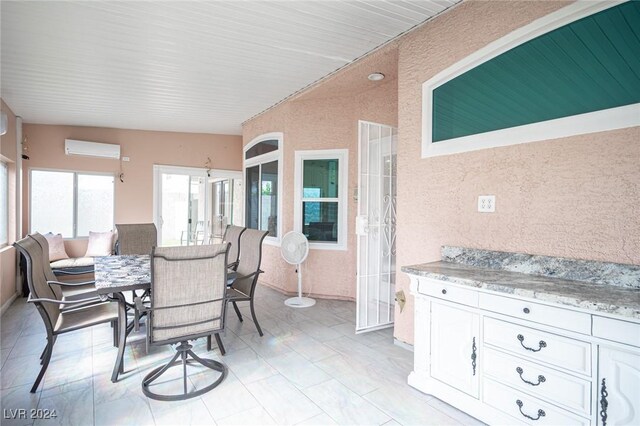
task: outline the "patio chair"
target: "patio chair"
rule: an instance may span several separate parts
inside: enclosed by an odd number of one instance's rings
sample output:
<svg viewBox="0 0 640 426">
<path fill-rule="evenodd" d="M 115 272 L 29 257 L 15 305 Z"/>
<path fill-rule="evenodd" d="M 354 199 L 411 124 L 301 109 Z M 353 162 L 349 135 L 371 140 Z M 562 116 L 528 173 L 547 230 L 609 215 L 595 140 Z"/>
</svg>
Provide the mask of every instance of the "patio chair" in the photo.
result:
<svg viewBox="0 0 640 426">
<path fill-rule="evenodd" d="M 118 239 L 116 243 L 116 254 L 121 255 L 147 255 L 151 254 L 153 247 L 157 246 L 157 229 L 154 223 L 142 223 L 138 224 L 116 224 Z"/>
<path fill-rule="evenodd" d="M 236 302 L 249 301 L 250 308 L 252 317 L 260 336 L 264 335 L 257 320 L 254 307 L 254 296 L 259 274 L 263 272 L 260 268 L 262 253 L 262 242 L 269 232 L 253 229 L 246 229 L 242 234 L 240 238 L 241 255 L 236 270 L 236 277 L 227 290 L 227 301 L 231 302 L 238 317 L 241 322 L 244 320 Z"/>
<path fill-rule="evenodd" d="M 28 236 L 36 241 L 41 250 L 42 262 L 46 279 L 58 299 L 67 300 L 74 300 L 94 298 L 99 301 L 95 286 L 95 281 L 85 281 L 71 280 L 60 282 L 58 278 L 54 273 L 50 265 L 49 258 L 49 247 L 47 239 L 42 235 L 37 232 Z"/>
<path fill-rule="evenodd" d="M 154 223 L 139 223 L 137 224 L 115 224 L 117 232 L 116 255 L 150 255 L 154 247 L 157 246 L 157 229 Z M 128 308 L 133 309 L 134 321 L 134 329 L 138 332 L 141 314 L 133 304 L 127 304 Z M 132 291 L 133 300 L 138 296 L 136 291 Z M 144 292 L 141 297 L 144 298 L 148 296 L 148 292 Z"/>
<path fill-rule="evenodd" d="M 140 298 L 135 298 L 139 310 L 148 313 L 147 343 L 153 345 L 177 344 L 176 353 L 168 363 L 155 369 L 145 376 L 142 383 L 142 392 L 150 398 L 168 401 L 188 399 L 205 393 L 219 385 L 227 375 L 226 365 L 214 360 L 201 358 L 194 353 L 189 342 L 207 336 L 209 346 L 211 335 L 215 335 L 221 354 L 225 353 L 219 334 L 224 328 L 226 304 L 225 297 L 228 244 L 176 247 L 156 247 L 151 256 L 151 307 L 145 307 Z M 151 390 L 150 385 L 172 367 L 182 364 L 183 374 L 183 392 L 174 394 L 161 394 Z M 213 383 L 196 391 L 187 392 L 187 366 L 196 363 L 220 373 Z"/>
<path fill-rule="evenodd" d="M 235 270 L 237 269 L 240 252 L 240 238 L 243 233 L 247 228 L 237 226 L 233 225 L 227 225 L 223 238 L 223 242 L 231 244 L 228 255 L 229 263 L 228 268 Z"/>
<path fill-rule="evenodd" d="M 30 292 L 28 303 L 34 303 L 44 323 L 47 335 L 47 345 L 41 359 L 42 367 L 30 391 L 31 393 L 35 393 L 48 367 L 57 335 L 109 322 L 114 327 L 114 339 L 117 334 L 118 326 L 118 306 L 114 303 L 108 302 L 86 305 L 87 300 L 83 299 L 73 300 L 63 300 L 59 298 L 47 282 L 41 249 L 35 238 L 26 237 L 13 244 L 25 257 L 27 264 L 27 280 Z M 61 307 L 78 307 L 74 309 L 61 310 Z"/>
</svg>

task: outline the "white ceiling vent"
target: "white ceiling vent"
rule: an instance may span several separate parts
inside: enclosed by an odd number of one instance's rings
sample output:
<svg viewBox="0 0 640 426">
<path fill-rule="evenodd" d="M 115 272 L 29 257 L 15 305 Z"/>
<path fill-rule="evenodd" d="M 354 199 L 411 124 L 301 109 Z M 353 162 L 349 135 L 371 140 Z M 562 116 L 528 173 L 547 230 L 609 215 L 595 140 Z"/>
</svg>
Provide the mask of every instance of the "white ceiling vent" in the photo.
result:
<svg viewBox="0 0 640 426">
<path fill-rule="evenodd" d="M 120 145 L 76 140 L 66 139 L 65 142 L 65 155 L 76 155 L 94 157 L 114 159 L 120 159 Z"/>
</svg>

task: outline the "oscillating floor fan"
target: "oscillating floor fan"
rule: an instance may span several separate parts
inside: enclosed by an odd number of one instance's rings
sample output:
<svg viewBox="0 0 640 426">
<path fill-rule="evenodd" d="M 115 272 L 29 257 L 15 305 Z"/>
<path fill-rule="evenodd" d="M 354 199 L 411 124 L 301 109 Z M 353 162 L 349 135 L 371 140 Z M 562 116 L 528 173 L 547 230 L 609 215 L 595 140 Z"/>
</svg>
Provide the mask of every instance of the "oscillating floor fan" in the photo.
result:
<svg viewBox="0 0 640 426">
<path fill-rule="evenodd" d="M 298 280 L 298 296 L 285 300 L 285 305 L 295 308 L 301 308 L 313 306 L 316 302 L 314 299 L 302 296 L 302 280 L 301 265 L 307 257 L 309 249 L 309 244 L 305 235 L 299 232 L 291 231 L 284 236 L 281 245 L 281 252 L 284 260 L 290 264 L 297 266 Z"/>
</svg>

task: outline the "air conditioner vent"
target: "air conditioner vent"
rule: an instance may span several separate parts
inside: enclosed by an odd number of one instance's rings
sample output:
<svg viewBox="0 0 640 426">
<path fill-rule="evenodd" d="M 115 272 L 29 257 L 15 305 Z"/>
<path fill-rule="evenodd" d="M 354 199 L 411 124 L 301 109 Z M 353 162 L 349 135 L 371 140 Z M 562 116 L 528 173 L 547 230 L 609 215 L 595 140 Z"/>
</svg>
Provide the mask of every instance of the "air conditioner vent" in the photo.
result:
<svg viewBox="0 0 640 426">
<path fill-rule="evenodd" d="M 65 142 L 65 155 L 76 155 L 101 158 L 116 159 L 120 159 L 120 145 L 76 140 L 66 139 Z"/>
</svg>

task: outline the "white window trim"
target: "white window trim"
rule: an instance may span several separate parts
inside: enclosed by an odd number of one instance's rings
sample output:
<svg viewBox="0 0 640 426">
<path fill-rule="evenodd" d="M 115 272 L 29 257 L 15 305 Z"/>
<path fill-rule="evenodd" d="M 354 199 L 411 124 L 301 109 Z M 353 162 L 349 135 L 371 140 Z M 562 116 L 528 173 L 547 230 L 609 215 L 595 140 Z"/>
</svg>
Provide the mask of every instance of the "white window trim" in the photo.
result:
<svg viewBox="0 0 640 426">
<path fill-rule="evenodd" d="M 226 180 L 230 179 L 237 180 L 243 180 L 243 172 L 238 170 L 216 169 L 209 169 L 208 172 L 208 181 L 211 183 L 222 180 Z"/>
<path fill-rule="evenodd" d="M 246 216 L 247 212 L 246 199 L 246 193 L 248 186 L 246 179 L 246 169 L 253 166 L 278 160 L 278 204 L 277 221 L 278 237 L 267 236 L 264 240 L 265 244 L 279 247 L 283 233 L 282 223 L 283 209 L 282 205 L 283 201 L 284 141 L 284 136 L 282 132 L 272 132 L 260 135 L 250 141 L 243 149 L 243 166 L 242 170 L 245 190 L 245 194 L 243 198 L 243 219 L 246 227 Z M 278 149 L 274 151 L 254 157 L 250 159 L 245 159 L 246 152 L 255 145 L 266 140 L 274 140 L 278 140 Z"/>
<path fill-rule="evenodd" d="M 6 241 L 0 241 L 0 249 L 7 247 L 10 240 L 9 229 L 9 223 L 10 219 L 9 210 L 9 174 L 8 163 L 0 159 L 0 167 L 5 167 L 7 179 L 6 184 L 6 202 L 7 210 L 6 215 L 7 213 L 6 222 L 0 225 L 4 227 L 6 231 Z"/>
<path fill-rule="evenodd" d="M 432 109 L 434 89 L 473 68 L 501 54 L 534 38 L 577 20 L 620 4 L 624 1 L 613 1 L 583 2 L 579 1 L 534 21 L 493 42 L 444 70 L 422 84 L 422 158 L 445 155 L 551 139 L 636 126 L 640 125 L 640 103 L 556 119 L 451 139 L 434 143 L 432 136 Z"/>
<path fill-rule="evenodd" d="M 327 150 L 307 150 L 295 151 L 294 200 L 294 230 L 298 232 L 302 232 L 302 221 L 303 167 L 303 160 L 315 160 L 338 159 L 339 168 L 338 207 L 338 240 L 336 243 L 332 242 L 318 242 L 310 241 L 309 244 L 310 249 L 347 251 L 348 201 L 348 149 L 329 149 Z M 334 197 L 326 200 L 329 201 L 334 201 Z"/>
<path fill-rule="evenodd" d="M 112 227 L 112 231 L 115 231 L 115 219 L 116 197 L 116 178 L 113 173 L 105 172 L 100 172 L 77 170 L 64 169 L 46 168 L 37 167 L 28 169 L 29 175 L 28 201 L 29 205 L 29 233 L 33 233 L 32 207 L 32 183 L 33 185 L 32 172 L 35 171 L 61 172 L 88 175 L 105 176 L 111 176 L 114 180 L 114 190 L 113 192 L 114 196 L 113 211 L 112 216 L 113 220 Z M 77 203 L 77 178 L 74 176 L 74 191 L 73 232 L 73 237 L 62 237 L 66 240 L 79 240 L 88 239 L 90 236 L 77 236 L 77 207 L 75 203 Z"/>
</svg>

